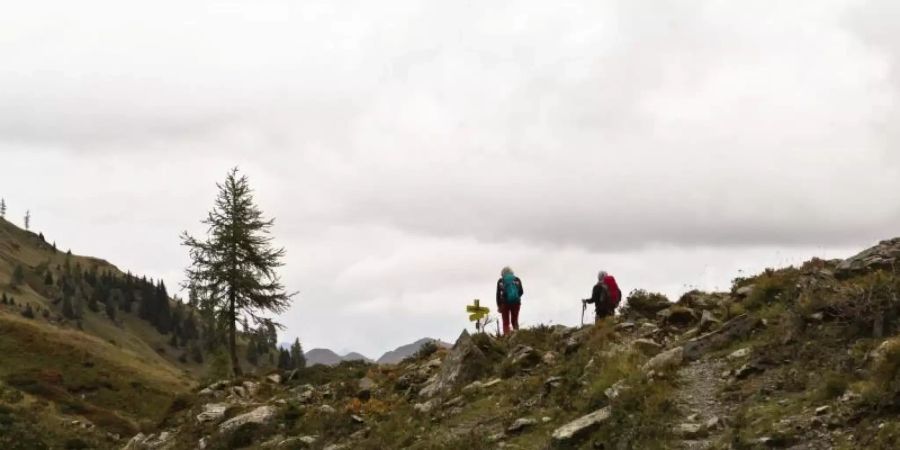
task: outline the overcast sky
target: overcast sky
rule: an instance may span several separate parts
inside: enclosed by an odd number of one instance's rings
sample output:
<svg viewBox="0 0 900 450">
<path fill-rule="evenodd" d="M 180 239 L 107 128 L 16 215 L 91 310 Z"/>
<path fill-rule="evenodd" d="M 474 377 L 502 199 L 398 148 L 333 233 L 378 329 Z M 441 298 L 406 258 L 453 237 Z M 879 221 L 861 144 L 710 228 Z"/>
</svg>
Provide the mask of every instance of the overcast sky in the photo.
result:
<svg viewBox="0 0 900 450">
<path fill-rule="evenodd" d="M 819 256 L 843 257 L 900 232 L 900 5 L 897 1 L 523 1 L 457 2 L 322 0 L 100 2 L 35 1 L 7 3 L 0 15 L 0 189 L 15 223 L 30 209 L 34 228 L 73 252 L 103 257 L 123 268 L 179 285 L 188 258 L 177 237 L 182 230 L 203 231 L 199 223 L 213 203 L 216 183 L 235 165 L 248 175 L 263 211 L 276 218 L 275 236 L 288 252 L 282 278 L 300 294 L 282 321 L 288 328 L 282 341 L 299 336 L 306 346 L 360 351 L 372 357 L 426 335 L 451 341 L 467 323 L 464 305 L 476 297 L 493 306 L 493 287 L 503 265 L 511 265 L 525 281 L 522 323 L 576 323 L 599 268 L 614 273 L 625 291 L 641 287 L 676 296 L 689 288 L 726 289 L 735 276 Z"/>
</svg>

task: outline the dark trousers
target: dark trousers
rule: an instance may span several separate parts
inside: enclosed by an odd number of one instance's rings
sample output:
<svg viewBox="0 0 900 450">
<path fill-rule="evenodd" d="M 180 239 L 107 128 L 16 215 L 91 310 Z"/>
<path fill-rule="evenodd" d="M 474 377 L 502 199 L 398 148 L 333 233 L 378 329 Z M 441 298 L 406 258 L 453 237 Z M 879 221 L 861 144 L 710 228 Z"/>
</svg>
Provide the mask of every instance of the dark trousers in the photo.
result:
<svg viewBox="0 0 900 450">
<path fill-rule="evenodd" d="M 595 311 L 595 322 L 598 322 L 607 317 L 613 316 L 615 311 L 615 310 L 608 305 L 602 305 L 601 307 L 599 304 Z"/>
<path fill-rule="evenodd" d="M 503 327 L 503 335 L 505 336 L 510 333 L 510 325 L 514 331 L 519 329 L 518 318 L 521 304 L 500 304 L 498 306 L 502 317 Z"/>
</svg>

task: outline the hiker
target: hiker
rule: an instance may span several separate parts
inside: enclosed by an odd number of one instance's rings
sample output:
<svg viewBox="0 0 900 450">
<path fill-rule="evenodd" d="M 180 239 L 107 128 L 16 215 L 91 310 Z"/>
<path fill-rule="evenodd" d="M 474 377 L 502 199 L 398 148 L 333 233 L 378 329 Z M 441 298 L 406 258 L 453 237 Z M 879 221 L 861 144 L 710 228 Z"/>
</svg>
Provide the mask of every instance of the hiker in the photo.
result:
<svg viewBox="0 0 900 450">
<path fill-rule="evenodd" d="M 621 299 L 621 292 L 614 277 L 610 275 L 605 271 L 600 271 L 598 275 L 598 282 L 593 288 L 592 294 L 591 298 L 582 300 L 583 304 L 595 304 L 595 323 L 607 317 L 614 315 L 615 311 Z"/>
<path fill-rule="evenodd" d="M 501 313 L 503 325 L 503 335 L 506 336 L 510 334 L 510 326 L 514 330 L 519 330 L 518 319 L 521 303 L 521 298 L 524 294 L 524 290 L 521 281 L 509 267 L 504 267 L 501 272 L 501 277 L 497 283 L 496 299 L 498 311 Z"/>
</svg>

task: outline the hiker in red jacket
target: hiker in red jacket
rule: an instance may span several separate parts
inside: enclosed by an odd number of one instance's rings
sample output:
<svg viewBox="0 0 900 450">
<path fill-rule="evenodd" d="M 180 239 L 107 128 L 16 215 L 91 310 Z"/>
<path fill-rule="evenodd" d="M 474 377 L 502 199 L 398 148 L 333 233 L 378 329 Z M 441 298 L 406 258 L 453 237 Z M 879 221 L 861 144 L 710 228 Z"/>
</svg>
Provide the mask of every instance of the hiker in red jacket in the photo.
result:
<svg viewBox="0 0 900 450">
<path fill-rule="evenodd" d="M 595 322 L 598 322 L 604 318 L 614 315 L 615 311 L 621 300 L 622 294 L 614 277 L 610 275 L 605 271 L 600 271 L 598 275 L 598 282 L 593 288 L 592 295 L 590 299 L 581 300 L 585 304 L 595 304 Z"/>
</svg>

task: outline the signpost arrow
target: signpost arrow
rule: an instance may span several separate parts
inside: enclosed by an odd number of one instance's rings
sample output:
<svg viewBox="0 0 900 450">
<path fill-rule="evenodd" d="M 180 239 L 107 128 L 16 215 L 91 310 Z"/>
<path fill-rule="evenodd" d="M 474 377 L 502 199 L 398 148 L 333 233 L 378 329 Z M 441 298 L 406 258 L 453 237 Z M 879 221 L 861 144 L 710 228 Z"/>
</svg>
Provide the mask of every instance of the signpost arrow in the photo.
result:
<svg viewBox="0 0 900 450">
<path fill-rule="evenodd" d="M 469 316 L 469 320 L 475 322 L 477 331 L 481 331 L 481 320 L 485 318 L 489 314 L 490 310 L 489 308 L 480 306 L 480 300 L 475 299 L 472 305 L 466 305 L 466 311 L 471 314 Z"/>
</svg>

